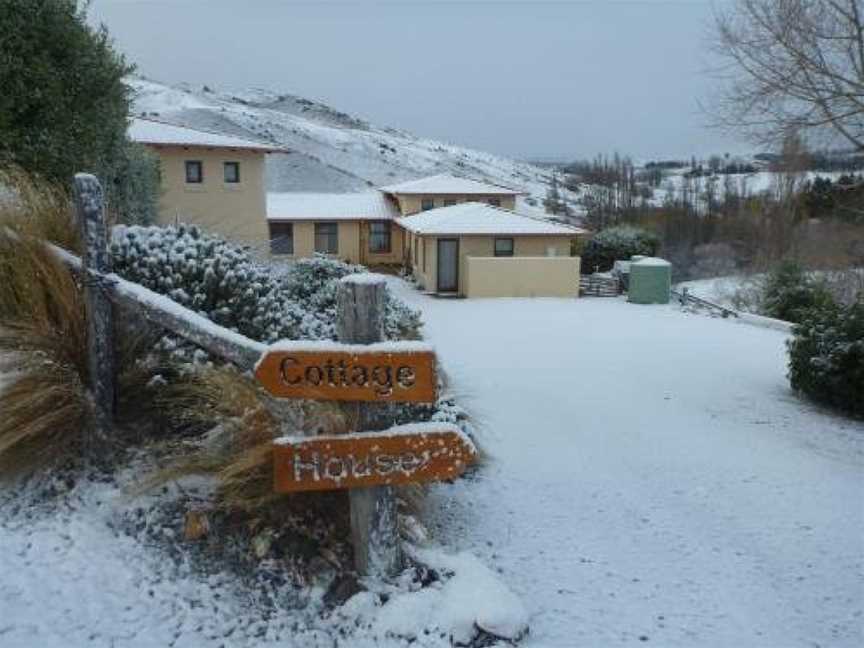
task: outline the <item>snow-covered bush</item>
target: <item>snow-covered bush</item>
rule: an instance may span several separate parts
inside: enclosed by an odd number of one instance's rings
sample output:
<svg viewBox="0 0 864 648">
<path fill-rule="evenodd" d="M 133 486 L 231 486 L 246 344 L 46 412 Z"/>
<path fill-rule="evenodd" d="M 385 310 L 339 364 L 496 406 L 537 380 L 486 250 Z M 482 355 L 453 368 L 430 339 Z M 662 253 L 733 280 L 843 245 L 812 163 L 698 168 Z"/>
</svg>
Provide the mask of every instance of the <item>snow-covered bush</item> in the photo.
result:
<svg viewBox="0 0 864 648">
<path fill-rule="evenodd" d="M 315 312 L 322 314 L 331 325 L 335 320 L 336 296 L 338 280 L 350 274 L 367 271 L 363 266 L 350 264 L 321 255 L 312 258 L 299 260 L 289 268 L 282 277 L 282 285 L 287 294 L 297 303 L 308 303 Z M 421 324 L 419 311 L 411 309 L 398 299 L 394 298 L 388 291 L 385 297 L 385 336 L 389 339 L 413 339 L 418 337 L 418 332 Z M 327 337 L 336 338 L 335 329 L 328 331 Z"/>
<path fill-rule="evenodd" d="M 656 235 L 643 229 L 630 226 L 616 226 L 602 231 L 592 238 L 584 247 L 582 254 L 582 268 L 585 273 L 593 273 L 596 269 L 602 272 L 610 270 L 616 260 L 629 260 L 633 255 L 654 256 L 659 248 L 659 240 Z"/>
<path fill-rule="evenodd" d="M 808 316 L 809 311 L 830 306 L 834 303 L 830 292 L 824 283 L 806 272 L 802 266 L 793 261 L 787 261 L 780 264 L 771 271 L 765 281 L 762 300 L 762 312 L 767 316 L 791 322 L 799 322 Z"/>
<path fill-rule="evenodd" d="M 788 342 L 789 358 L 789 376 L 792 388 L 800 391 L 817 401 L 860 417 L 864 417 L 864 302 L 859 302 L 850 306 L 829 306 L 811 310 L 801 323 L 795 326 L 793 332 L 794 337 Z"/>
<path fill-rule="evenodd" d="M 335 300 L 337 279 L 365 269 L 324 257 L 300 261 L 280 277 L 270 267 L 255 260 L 245 249 L 203 232 L 195 226 L 180 225 L 176 227 L 115 227 L 111 248 L 115 271 L 123 277 L 156 291 L 224 326 L 258 341 L 270 343 L 280 339 L 335 339 Z M 420 315 L 388 295 L 386 333 L 389 338 L 416 337 Z"/>
</svg>

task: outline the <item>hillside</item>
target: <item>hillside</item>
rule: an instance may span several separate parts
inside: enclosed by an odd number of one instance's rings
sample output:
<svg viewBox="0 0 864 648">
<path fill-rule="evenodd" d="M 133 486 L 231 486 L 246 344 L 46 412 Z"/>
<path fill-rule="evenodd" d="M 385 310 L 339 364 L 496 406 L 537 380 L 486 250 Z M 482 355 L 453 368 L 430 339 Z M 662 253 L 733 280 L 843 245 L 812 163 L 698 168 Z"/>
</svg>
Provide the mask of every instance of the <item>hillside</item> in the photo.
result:
<svg viewBox="0 0 864 648">
<path fill-rule="evenodd" d="M 269 191 L 321 191 L 350 192 L 432 174 L 451 173 L 518 189 L 527 193 L 522 209 L 539 208 L 552 174 L 548 169 L 479 151 L 418 137 L 404 131 L 376 126 L 319 103 L 293 95 L 255 89 L 241 92 L 220 91 L 186 85 L 170 86 L 139 78 L 132 78 L 128 80 L 135 93 L 135 114 L 187 126 L 259 139 L 286 147 L 291 154 L 271 156 L 268 166 L 267 186 Z"/>
</svg>

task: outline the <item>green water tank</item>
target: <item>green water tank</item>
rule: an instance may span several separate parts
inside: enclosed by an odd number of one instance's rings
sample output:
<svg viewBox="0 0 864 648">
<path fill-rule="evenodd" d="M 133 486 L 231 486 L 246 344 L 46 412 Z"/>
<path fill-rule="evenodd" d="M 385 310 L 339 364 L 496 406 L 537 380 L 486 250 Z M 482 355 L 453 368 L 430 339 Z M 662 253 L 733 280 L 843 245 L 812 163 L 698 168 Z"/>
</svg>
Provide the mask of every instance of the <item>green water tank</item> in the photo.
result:
<svg viewBox="0 0 864 648">
<path fill-rule="evenodd" d="M 665 304 L 669 302 L 671 287 L 671 265 L 668 261 L 658 258 L 648 257 L 633 261 L 630 265 L 629 287 L 628 300 L 633 303 L 644 304 Z"/>
</svg>

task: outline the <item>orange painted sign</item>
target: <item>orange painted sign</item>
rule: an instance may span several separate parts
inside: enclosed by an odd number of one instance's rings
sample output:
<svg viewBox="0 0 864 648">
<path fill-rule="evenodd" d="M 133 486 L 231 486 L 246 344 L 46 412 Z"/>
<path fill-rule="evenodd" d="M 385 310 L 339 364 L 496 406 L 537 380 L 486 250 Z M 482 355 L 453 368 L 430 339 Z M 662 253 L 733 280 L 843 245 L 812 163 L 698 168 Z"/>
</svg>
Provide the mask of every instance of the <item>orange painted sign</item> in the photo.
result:
<svg viewBox="0 0 864 648">
<path fill-rule="evenodd" d="M 424 423 L 399 426 L 386 431 L 312 437 L 290 437 L 274 441 L 274 490 L 279 493 L 332 490 L 383 485 L 391 485 L 452 479 L 459 476 L 476 459 L 476 450 L 470 439 L 455 426 L 447 424 Z"/>
<path fill-rule="evenodd" d="M 416 343 L 393 343 L 362 346 L 334 344 L 284 343 L 269 348 L 256 366 L 255 374 L 258 381 L 272 394 L 278 397 L 334 401 L 424 402 L 429 403 L 436 401 L 437 382 L 435 354 L 428 346 Z"/>
</svg>

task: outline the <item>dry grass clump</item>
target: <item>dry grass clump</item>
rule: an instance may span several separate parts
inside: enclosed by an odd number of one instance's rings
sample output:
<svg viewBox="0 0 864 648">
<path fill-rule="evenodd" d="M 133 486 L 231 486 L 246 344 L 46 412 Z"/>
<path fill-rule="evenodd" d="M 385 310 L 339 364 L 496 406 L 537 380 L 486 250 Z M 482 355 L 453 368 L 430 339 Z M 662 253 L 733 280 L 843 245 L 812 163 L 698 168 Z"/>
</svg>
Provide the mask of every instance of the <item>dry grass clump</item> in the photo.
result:
<svg viewBox="0 0 864 648">
<path fill-rule="evenodd" d="M 0 373 L 6 374 L 0 398 L 0 473 L 23 471 L 47 461 L 60 460 L 78 452 L 88 410 L 86 344 L 86 326 L 81 292 L 69 270 L 44 246 L 42 240 L 18 235 L 0 226 Z M 4 217 L 9 213 L 0 206 Z"/>
<path fill-rule="evenodd" d="M 290 497 L 274 493 L 272 441 L 283 434 L 339 433 L 346 430 L 346 419 L 337 405 L 294 401 L 276 401 L 263 392 L 254 380 L 229 367 L 203 369 L 168 389 L 161 402 L 177 424 L 204 432 L 189 449 L 189 445 L 173 465 L 149 477 L 140 487 L 145 490 L 191 475 L 209 475 L 217 480 L 215 505 L 224 512 L 269 516 L 275 508 L 282 509 L 287 504 L 305 506 L 317 498 L 300 494 Z"/>
<path fill-rule="evenodd" d="M 87 389 L 86 328 L 81 291 L 71 273 L 43 244 L 47 240 L 73 248 L 77 247 L 78 236 L 71 218 L 71 204 L 67 195 L 57 188 L 30 178 L 17 169 L 0 171 L 0 320 L 0 373 L 5 374 L 0 397 L 0 475 L 25 472 L 40 465 L 78 455 L 88 410 Z"/>
<path fill-rule="evenodd" d="M 29 236 L 51 242 L 70 251 L 79 253 L 81 248 L 79 232 L 74 219 L 74 209 L 69 191 L 29 175 L 19 169 L 13 167 L 0 170 L 0 227 L 10 228 L 18 235 Z"/>
<path fill-rule="evenodd" d="M 83 294 L 78 280 L 45 242 L 50 242 L 71 250 L 78 249 L 79 239 L 69 196 L 60 189 L 13 170 L 0 171 L 0 383 L 0 477 L 30 472 L 49 464 L 62 463 L 82 457 L 84 453 L 94 457 L 112 449 L 84 447 L 93 409 L 88 388 L 87 332 Z M 123 369 L 136 366 L 134 360 L 141 351 L 138 335 L 119 335 L 118 362 L 121 383 L 140 392 L 140 382 L 144 377 Z"/>
</svg>

